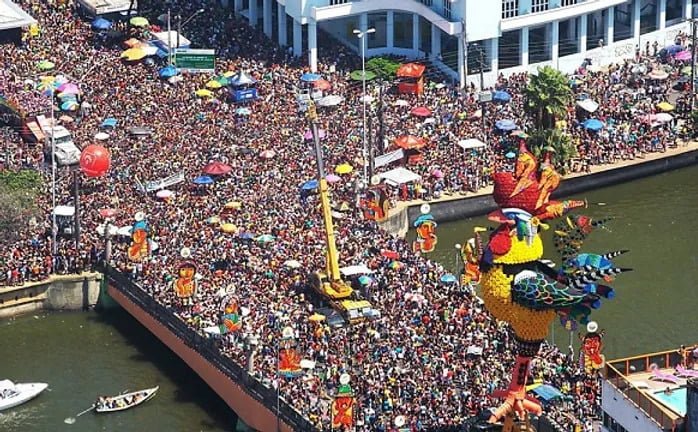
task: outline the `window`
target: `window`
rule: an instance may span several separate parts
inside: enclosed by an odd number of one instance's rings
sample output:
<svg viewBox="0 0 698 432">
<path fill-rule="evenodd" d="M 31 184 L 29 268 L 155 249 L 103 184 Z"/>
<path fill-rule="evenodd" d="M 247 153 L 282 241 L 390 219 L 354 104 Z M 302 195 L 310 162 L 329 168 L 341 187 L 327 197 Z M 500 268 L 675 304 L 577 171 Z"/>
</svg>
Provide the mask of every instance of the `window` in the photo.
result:
<svg viewBox="0 0 698 432">
<path fill-rule="evenodd" d="M 433 5 L 433 0 L 420 0 L 422 1 L 420 2 L 429 7 L 432 7 Z"/>
<path fill-rule="evenodd" d="M 352 0 L 330 0 L 330 5 L 338 5 L 347 3 L 351 1 Z"/>
<path fill-rule="evenodd" d="M 443 8 L 443 16 L 448 19 L 451 19 L 451 0 L 442 0 Z"/>
<path fill-rule="evenodd" d="M 539 12 L 546 11 L 548 10 L 549 0 L 532 0 L 531 3 L 531 13 L 535 13 Z"/>
<path fill-rule="evenodd" d="M 561 0 L 561 2 L 560 6 L 562 7 L 571 6 L 577 4 L 578 1 L 576 0 Z"/>
<path fill-rule="evenodd" d="M 519 4 L 518 0 L 505 0 L 502 5 L 502 19 L 510 18 L 518 16 L 518 12 Z"/>
</svg>

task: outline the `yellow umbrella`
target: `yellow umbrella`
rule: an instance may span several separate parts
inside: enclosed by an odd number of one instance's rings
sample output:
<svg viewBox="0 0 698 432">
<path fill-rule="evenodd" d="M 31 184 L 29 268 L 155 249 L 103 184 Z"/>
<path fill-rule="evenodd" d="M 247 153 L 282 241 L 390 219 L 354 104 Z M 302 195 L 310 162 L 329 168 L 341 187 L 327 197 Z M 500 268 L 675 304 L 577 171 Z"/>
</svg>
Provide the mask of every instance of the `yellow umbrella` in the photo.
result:
<svg viewBox="0 0 698 432">
<path fill-rule="evenodd" d="M 226 203 L 224 207 L 227 209 L 240 209 L 242 204 L 241 202 L 237 201 L 230 201 Z"/>
<path fill-rule="evenodd" d="M 657 108 L 662 111 L 665 112 L 673 111 L 675 107 L 669 103 L 665 101 L 666 102 L 662 102 L 657 105 Z"/>
<path fill-rule="evenodd" d="M 200 89 L 196 91 L 195 94 L 200 97 L 212 97 L 213 95 L 213 94 L 210 90 L 204 89 Z"/>
<path fill-rule="evenodd" d="M 54 77 L 56 76 L 48 75 L 44 75 L 46 76 L 41 76 L 40 79 L 41 82 L 54 82 L 56 78 Z"/>
<path fill-rule="evenodd" d="M 321 322 L 325 320 L 326 318 L 324 315 L 316 313 L 315 313 L 309 317 L 308 320 L 312 322 Z"/>
<path fill-rule="evenodd" d="M 352 172 L 353 171 L 353 167 L 349 164 L 348 163 L 344 163 L 339 165 L 335 168 L 335 172 L 338 174 L 347 174 Z"/>
<path fill-rule="evenodd" d="M 231 77 L 236 74 L 234 73 L 236 72 L 231 71 L 227 71 L 223 73 L 223 76 L 227 78 Z"/>
<path fill-rule="evenodd" d="M 146 52 L 140 48 L 131 48 L 122 52 L 122 53 L 120 57 L 125 59 L 129 61 L 134 61 L 142 59 L 146 56 Z"/>
<path fill-rule="evenodd" d="M 219 81 L 211 80 L 204 85 L 208 88 L 213 89 L 217 89 L 222 87 L 222 86 Z"/>
<path fill-rule="evenodd" d="M 145 27 L 149 25 L 149 21 L 146 18 L 142 17 L 134 17 L 130 19 L 130 23 L 132 26 L 139 27 Z"/>
<path fill-rule="evenodd" d="M 233 224 L 231 223 L 224 223 L 220 225 L 221 232 L 222 231 L 226 233 L 233 233 L 237 231 L 237 227 Z"/>
</svg>

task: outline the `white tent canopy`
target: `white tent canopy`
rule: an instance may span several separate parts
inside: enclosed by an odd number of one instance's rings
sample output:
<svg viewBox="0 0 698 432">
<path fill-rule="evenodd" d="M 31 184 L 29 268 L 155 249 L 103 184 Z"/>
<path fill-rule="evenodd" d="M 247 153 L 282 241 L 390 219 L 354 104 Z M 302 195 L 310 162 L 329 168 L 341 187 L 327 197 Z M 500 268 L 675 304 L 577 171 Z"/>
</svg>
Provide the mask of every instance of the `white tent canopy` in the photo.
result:
<svg viewBox="0 0 698 432">
<path fill-rule="evenodd" d="M 99 15 L 112 13 L 125 11 L 129 10 L 130 0 L 78 0 L 79 5 L 84 9 L 88 11 L 90 15 Z M 134 10 L 136 9 L 137 5 L 134 1 Z"/>
<path fill-rule="evenodd" d="M 394 185 L 398 185 L 415 181 L 421 180 L 421 176 L 409 170 L 402 167 L 399 167 L 381 174 L 379 174 L 379 178 L 383 179 L 389 184 Z"/>
<path fill-rule="evenodd" d="M 585 100 L 577 101 L 576 105 L 588 112 L 591 113 L 595 112 L 599 107 L 599 104 L 594 101 L 590 99 L 583 99 Z"/>
<path fill-rule="evenodd" d="M 338 105 L 344 101 L 344 97 L 337 95 L 329 95 L 322 98 L 317 101 L 317 105 L 324 107 L 327 107 L 334 106 Z"/>
<path fill-rule="evenodd" d="M 177 41 L 178 31 L 171 30 L 168 37 L 168 31 L 164 31 L 160 32 L 152 33 L 155 41 L 166 50 L 170 46 L 173 48 L 186 48 L 190 47 L 191 43 L 187 38 L 180 34 L 179 35 L 179 46 L 177 45 Z"/>
<path fill-rule="evenodd" d="M 464 150 L 471 149 L 482 148 L 486 147 L 486 144 L 480 140 L 475 138 L 469 138 L 471 139 L 466 139 L 458 141 L 457 145 L 464 149 Z"/>
<path fill-rule="evenodd" d="M 72 206 L 59 205 L 54 208 L 54 213 L 58 216 L 72 217 L 75 213 L 75 208 L 76 207 Z"/>
<path fill-rule="evenodd" d="M 359 264 L 361 265 L 356 265 L 348 266 L 340 268 L 341 274 L 345 276 L 350 276 L 360 274 L 370 274 L 374 272 L 364 264 Z"/>
<path fill-rule="evenodd" d="M 257 81 L 244 72 L 239 70 L 230 80 L 230 84 L 234 86 L 239 86 L 255 84 Z"/>
<path fill-rule="evenodd" d="M 37 22 L 34 18 L 27 13 L 18 5 L 8 0 L 0 0 L 0 31 L 24 27 L 28 26 Z"/>
</svg>

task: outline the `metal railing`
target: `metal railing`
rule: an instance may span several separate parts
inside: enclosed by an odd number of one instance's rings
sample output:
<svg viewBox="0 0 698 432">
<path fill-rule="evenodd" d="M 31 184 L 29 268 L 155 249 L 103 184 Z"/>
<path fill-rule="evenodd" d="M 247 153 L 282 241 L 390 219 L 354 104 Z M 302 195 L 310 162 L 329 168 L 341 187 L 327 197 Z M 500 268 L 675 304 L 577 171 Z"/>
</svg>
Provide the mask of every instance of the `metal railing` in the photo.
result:
<svg viewBox="0 0 698 432">
<path fill-rule="evenodd" d="M 204 337 L 196 332 L 164 306 L 159 303 L 126 275 L 109 266 L 99 265 L 98 270 L 103 272 L 110 286 L 120 292 L 170 331 L 188 346 L 196 351 L 201 355 L 212 365 L 237 384 L 249 395 L 275 413 L 277 404 L 277 393 L 275 389 L 266 386 L 247 372 L 244 368 L 222 353 L 215 344 L 214 340 Z M 283 422 L 290 426 L 295 430 L 315 432 L 319 430 L 311 422 L 289 404 L 281 397 L 279 405 L 279 416 Z"/>
</svg>

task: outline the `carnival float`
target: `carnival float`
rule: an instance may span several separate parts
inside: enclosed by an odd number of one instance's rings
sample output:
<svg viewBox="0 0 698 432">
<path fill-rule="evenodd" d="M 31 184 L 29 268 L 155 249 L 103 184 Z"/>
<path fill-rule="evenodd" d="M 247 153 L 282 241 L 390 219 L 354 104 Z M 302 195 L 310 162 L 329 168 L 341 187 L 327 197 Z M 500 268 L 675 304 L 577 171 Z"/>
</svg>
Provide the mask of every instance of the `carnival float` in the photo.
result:
<svg viewBox="0 0 698 432">
<path fill-rule="evenodd" d="M 469 283 L 479 282 L 485 306 L 494 317 L 511 325 L 516 341 L 516 358 L 508 388 L 494 391 L 493 397 L 505 400 L 499 407 L 491 412 L 489 423 L 503 422 L 503 431 L 532 431 L 528 414 L 541 415 L 542 405 L 533 397 L 525 394 L 531 359 L 536 356 L 553 320 L 558 316 L 565 320 L 587 325 L 592 310 L 600 307 L 602 298 L 614 298 L 614 290 L 604 283 L 610 282 L 614 276 L 630 269 L 616 267 L 611 260 L 626 251 L 620 251 L 603 254 L 580 253 L 584 240 L 592 231 L 603 226 L 608 220 L 595 220 L 589 217 L 568 215 L 569 211 L 587 206 L 584 201 L 552 201 L 549 196 L 559 187 L 561 178 L 551 162 L 551 151 L 547 151 L 541 165 L 521 140 L 514 172 L 498 172 L 494 174 L 494 199 L 500 208 L 487 216 L 499 225 L 492 230 L 487 243 L 480 237 L 487 229 L 477 227 L 474 238 L 463 246 L 462 254 L 466 265 L 462 281 Z M 595 325 L 590 325 L 585 346 L 585 365 L 592 369 L 597 369 L 602 362 L 600 342 Z M 555 246 L 562 256 L 562 263 L 556 271 L 554 262 L 545 259 L 541 234 L 550 228 L 549 221 L 562 218 L 554 229 Z"/>
</svg>

